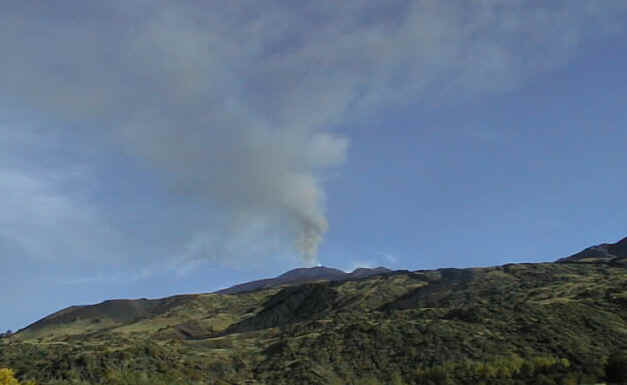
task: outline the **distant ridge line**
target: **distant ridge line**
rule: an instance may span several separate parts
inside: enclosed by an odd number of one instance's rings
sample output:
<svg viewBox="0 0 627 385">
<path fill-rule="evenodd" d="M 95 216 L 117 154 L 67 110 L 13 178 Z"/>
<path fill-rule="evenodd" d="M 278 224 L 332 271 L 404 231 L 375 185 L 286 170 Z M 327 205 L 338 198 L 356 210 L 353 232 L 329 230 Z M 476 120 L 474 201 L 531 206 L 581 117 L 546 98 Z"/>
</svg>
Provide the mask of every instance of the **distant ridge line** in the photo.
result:
<svg viewBox="0 0 627 385">
<path fill-rule="evenodd" d="M 334 268 L 319 266 L 320 267 L 303 268 L 299 268 L 291 270 L 274 278 L 263 279 L 235 285 L 231 287 L 215 291 L 216 294 L 235 294 L 276 287 L 288 284 L 297 284 L 315 281 L 339 281 L 369 277 L 374 275 L 387 274 L 394 271 L 381 266 L 374 268 L 358 268 L 349 273 Z"/>
<path fill-rule="evenodd" d="M 605 243 L 590 247 L 583 250 L 570 256 L 556 260 L 557 263 L 600 263 L 623 266 L 627 266 L 627 236 L 621 240 L 615 243 Z"/>
</svg>

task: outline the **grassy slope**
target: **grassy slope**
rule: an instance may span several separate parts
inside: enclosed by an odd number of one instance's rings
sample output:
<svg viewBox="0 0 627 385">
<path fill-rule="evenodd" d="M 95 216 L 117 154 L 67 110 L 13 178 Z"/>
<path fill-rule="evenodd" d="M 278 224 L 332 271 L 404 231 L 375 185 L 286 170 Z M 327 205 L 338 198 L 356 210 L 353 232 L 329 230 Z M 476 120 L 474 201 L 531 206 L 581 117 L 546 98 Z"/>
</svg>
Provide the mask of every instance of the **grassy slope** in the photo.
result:
<svg viewBox="0 0 627 385">
<path fill-rule="evenodd" d="M 574 383 L 601 380 L 608 360 L 627 347 L 627 274 L 625 268 L 590 264 L 520 264 L 491 268 L 408 272 L 344 282 L 318 283 L 232 295 L 211 294 L 188 296 L 170 306 L 150 305 L 154 312 L 127 319 L 114 312 L 105 317 L 94 312 L 24 331 L 0 345 L 0 365 L 15 368 L 20 376 L 34 378 L 44 382 L 57 378 L 78 379 L 94 383 L 106 378 L 112 383 L 116 373 L 146 372 L 157 379 L 172 376 L 205 383 L 303 384 L 412 383 L 547 383 Z"/>
</svg>

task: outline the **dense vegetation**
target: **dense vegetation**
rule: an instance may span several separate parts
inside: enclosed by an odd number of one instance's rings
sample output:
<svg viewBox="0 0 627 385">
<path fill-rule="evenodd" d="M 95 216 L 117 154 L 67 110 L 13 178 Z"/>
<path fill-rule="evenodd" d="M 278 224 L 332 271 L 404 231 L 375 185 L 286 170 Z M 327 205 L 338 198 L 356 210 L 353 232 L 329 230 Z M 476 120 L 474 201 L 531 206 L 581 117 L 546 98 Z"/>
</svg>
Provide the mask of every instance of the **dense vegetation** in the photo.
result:
<svg viewBox="0 0 627 385">
<path fill-rule="evenodd" d="M 27 381 L 20 383 L 15 377 L 14 371 L 8 368 L 0 368 L 0 385 L 35 385 L 35 381 Z"/>
<path fill-rule="evenodd" d="M 604 264 L 567 263 L 563 264 L 522 264 L 488 268 L 401 272 L 339 282 L 322 282 L 229 295 L 210 294 L 175 297 L 157 302 L 114 303 L 88 308 L 71 308 L 0 341 L 0 367 L 11 367 L 21 380 L 33 379 L 42 384 L 366 384 L 562 384 L 627 383 L 627 274 L 624 267 Z"/>
</svg>

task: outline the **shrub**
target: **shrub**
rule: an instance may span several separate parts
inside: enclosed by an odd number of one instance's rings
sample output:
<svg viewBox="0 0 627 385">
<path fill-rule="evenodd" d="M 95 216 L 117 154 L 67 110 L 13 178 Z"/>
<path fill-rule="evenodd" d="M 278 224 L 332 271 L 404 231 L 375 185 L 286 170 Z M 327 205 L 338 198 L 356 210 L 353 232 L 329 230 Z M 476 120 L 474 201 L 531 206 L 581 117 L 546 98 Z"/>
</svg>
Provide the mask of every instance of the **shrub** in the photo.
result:
<svg viewBox="0 0 627 385">
<path fill-rule="evenodd" d="M 578 385 L 577 376 L 574 374 L 568 374 L 567 376 L 562 379 L 561 384 L 562 385 Z"/>
<path fill-rule="evenodd" d="M 544 355 L 525 358 L 513 354 L 508 356 L 497 357 L 487 362 L 482 362 L 467 360 L 460 362 L 451 362 L 429 367 L 420 367 L 416 369 L 416 378 L 419 384 L 443 384 L 473 381 L 474 384 L 508 384 L 529 383 L 549 385 L 554 385 L 558 382 L 567 385 L 577 384 L 576 377 L 572 374 L 567 373 L 571 365 L 568 359 Z"/>
<path fill-rule="evenodd" d="M 627 383 L 627 352 L 620 352 L 610 357 L 607 364 L 606 369 L 606 374 L 608 382 L 613 383 L 618 383 L 620 384 Z"/>
<path fill-rule="evenodd" d="M 10 369 L 2 368 L 4 369 L 0 369 L 0 385 L 19 385 L 19 382 L 15 379 L 13 371 Z"/>
<path fill-rule="evenodd" d="M 13 370 L 6 368 L 0 368 L 0 385 L 36 385 L 33 381 L 29 381 L 23 382 L 20 384 L 20 382 L 15 378 Z"/>
</svg>

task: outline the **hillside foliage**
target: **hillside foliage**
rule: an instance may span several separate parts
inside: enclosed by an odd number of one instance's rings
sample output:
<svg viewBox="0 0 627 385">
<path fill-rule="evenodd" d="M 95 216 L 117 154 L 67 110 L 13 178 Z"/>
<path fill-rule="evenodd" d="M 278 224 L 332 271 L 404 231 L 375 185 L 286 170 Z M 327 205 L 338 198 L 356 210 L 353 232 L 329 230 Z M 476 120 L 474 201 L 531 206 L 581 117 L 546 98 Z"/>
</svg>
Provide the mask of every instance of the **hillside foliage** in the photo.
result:
<svg viewBox="0 0 627 385">
<path fill-rule="evenodd" d="M 33 381 L 25 381 L 21 382 L 16 379 L 15 375 L 13 370 L 8 368 L 0 368 L 0 385 L 35 385 L 37 384 Z"/>
<path fill-rule="evenodd" d="M 273 384 L 338 384 L 521 385 L 525 384 L 562 385 L 606 383 L 615 384 L 627 383 L 627 276 L 625 268 L 598 264 L 562 264 L 522 264 L 488 268 L 401 272 L 341 282 L 322 282 L 228 295 L 205 294 L 139 302 L 111 302 L 86 308 L 72 307 L 0 341 L 0 367 L 10 367 L 20 380 L 33 379 L 40 385 L 83 384 Z M 117 313 L 133 309 L 134 317 Z"/>
</svg>

